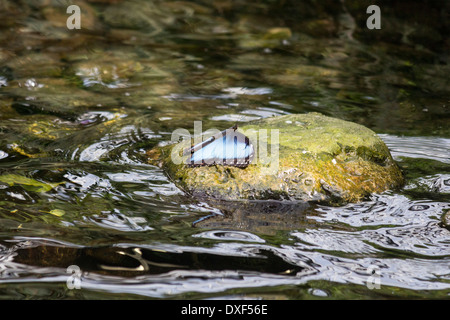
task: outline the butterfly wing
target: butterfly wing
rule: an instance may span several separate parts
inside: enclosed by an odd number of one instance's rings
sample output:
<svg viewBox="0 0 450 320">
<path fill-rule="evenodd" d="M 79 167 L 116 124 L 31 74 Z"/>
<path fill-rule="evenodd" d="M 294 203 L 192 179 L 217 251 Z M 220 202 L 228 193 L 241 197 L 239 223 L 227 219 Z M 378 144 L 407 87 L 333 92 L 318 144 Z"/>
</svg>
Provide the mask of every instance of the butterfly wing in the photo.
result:
<svg viewBox="0 0 450 320">
<path fill-rule="evenodd" d="M 210 165 L 218 164 L 220 165 L 241 166 L 243 167 L 248 165 L 252 161 L 254 152 L 253 146 L 250 142 L 248 137 L 239 132 L 233 127 L 222 132 L 195 146 L 190 149 L 191 155 L 188 164 L 193 166 Z"/>
</svg>

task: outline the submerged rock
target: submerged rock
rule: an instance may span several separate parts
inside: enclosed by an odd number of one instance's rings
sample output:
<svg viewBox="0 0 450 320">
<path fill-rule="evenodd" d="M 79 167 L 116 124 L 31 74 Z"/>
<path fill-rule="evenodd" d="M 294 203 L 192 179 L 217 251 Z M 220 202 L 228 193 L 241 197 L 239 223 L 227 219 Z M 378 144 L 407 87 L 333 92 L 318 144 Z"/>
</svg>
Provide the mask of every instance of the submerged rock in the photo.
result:
<svg viewBox="0 0 450 320">
<path fill-rule="evenodd" d="M 372 193 L 376 193 L 401 186 L 404 181 L 400 170 L 392 158 L 388 149 L 382 140 L 371 130 L 358 124 L 329 117 L 316 113 L 307 113 L 273 117 L 247 123 L 237 130 L 248 136 L 255 149 L 255 156 L 251 164 L 244 168 L 218 165 L 194 167 L 186 165 L 186 159 L 178 157 L 185 148 L 190 146 L 191 142 L 185 140 L 179 143 L 153 149 L 148 153 L 152 162 L 157 161 L 166 171 L 176 184 L 189 193 L 196 196 L 229 200 L 250 199 L 284 199 L 336 203 L 357 201 Z"/>
</svg>

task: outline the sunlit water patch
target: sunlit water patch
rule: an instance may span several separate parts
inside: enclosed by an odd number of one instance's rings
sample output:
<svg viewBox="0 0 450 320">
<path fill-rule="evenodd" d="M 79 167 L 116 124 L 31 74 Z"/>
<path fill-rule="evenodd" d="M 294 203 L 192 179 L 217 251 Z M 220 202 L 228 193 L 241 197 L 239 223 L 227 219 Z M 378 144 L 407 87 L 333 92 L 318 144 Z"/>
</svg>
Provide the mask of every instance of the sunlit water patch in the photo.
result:
<svg viewBox="0 0 450 320">
<path fill-rule="evenodd" d="M 394 158 L 399 157 L 424 158 L 439 161 L 450 164 L 450 139 L 435 137 L 402 137 L 385 134 L 380 134 L 380 136 L 389 148 Z"/>
<path fill-rule="evenodd" d="M 337 1 L 331 7 L 312 0 L 292 7 L 292 2 L 262 2 L 255 6 L 245 2 L 131 1 L 83 1 L 82 32 L 67 29 L 60 17 L 67 18 L 64 4 L 53 2 L 47 6 L 11 1 L 0 14 L 0 258 L 0 295 L 4 298 L 86 299 L 109 298 L 266 298 L 288 299 L 305 298 L 449 298 L 450 232 L 440 220 L 450 209 L 450 145 L 448 126 L 448 46 L 440 4 L 396 4 L 396 10 L 409 9 L 415 14 L 398 16 L 388 4 L 383 6 L 383 28 L 377 31 L 361 29 L 367 17 L 366 8 Z M 193 129 L 194 121 L 202 121 L 204 130 L 215 128 L 223 130 L 232 125 L 269 117 L 304 112 L 317 112 L 366 125 L 381 136 L 407 178 L 403 188 L 372 195 L 363 201 L 338 207 L 283 201 L 224 202 L 190 197 L 158 167 L 148 163 L 146 152 L 158 144 L 168 144 L 175 128 Z M 80 289 L 71 288 L 71 280 L 79 280 Z M 78 266 L 79 274 L 70 273 L 69 266 Z M 426 15 L 426 28 L 421 28 L 421 16 Z"/>
<path fill-rule="evenodd" d="M 376 227 L 380 226 L 391 225 L 402 226 L 410 224 L 423 224 L 433 219 L 438 219 L 445 209 L 450 208 L 450 204 L 445 202 L 435 202 L 428 200 L 411 200 L 405 196 L 396 194 L 388 194 L 376 195 L 372 196 L 370 200 L 355 204 L 349 204 L 339 208 L 320 206 L 316 210 L 324 214 L 313 218 L 319 221 L 340 222 L 344 223 L 353 227 L 367 227 L 372 226 Z"/>
</svg>

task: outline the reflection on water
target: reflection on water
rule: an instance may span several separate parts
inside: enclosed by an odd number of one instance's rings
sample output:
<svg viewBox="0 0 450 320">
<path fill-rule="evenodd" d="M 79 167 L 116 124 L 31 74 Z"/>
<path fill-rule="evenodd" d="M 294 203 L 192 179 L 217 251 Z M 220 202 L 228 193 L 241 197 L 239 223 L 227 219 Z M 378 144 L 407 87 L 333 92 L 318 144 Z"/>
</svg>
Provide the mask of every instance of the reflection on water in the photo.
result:
<svg viewBox="0 0 450 320">
<path fill-rule="evenodd" d="M 419 158 L 436 160 L 445 163 L 450 164 L 450 139 L 437 137 L 401 137 L 384 134 L 380 134 L 380 136 L 389 148 L 394 158 L 398 157 Z"/>
<path fill-rule="evenodd" d="M 365 31 L 366 8 L 359 3 L 302 1 L 265 2 L 261 4 L 195 1 L 83 1 L 82 31 L 68 33 L 64 23 L 67 16 L 63 2 L 6 2 L 0 14 L 0 294 L 3 298 L 229 298 L 435 298 L 449 299 L 450 231 L 439 222 L 450 209 L 450 135 L 448 123 L 449 67 L 447 33 L 440 14 L 444 4 L 416 2 L 383 7 L 383 28 L 376 33 Z M 148 164 L 146 152 L 154 146 L 169 141 L 174 128 L 192 129 L 195 121 L 202 121 L 203 129 L 224 129 L 234 124 L 272 116 L 313 111 L 360 123 L 376 131 L 386 143 L 408 180 L 404 189 L 375 194 L 361 202 L 338 207 L 309 203 L 270 201 L 224 202 L 189 198 L 169 179 L 161 168 Z M 68 288 L 68 266 L 79 266 L 81 290 Z"/>
</svg>

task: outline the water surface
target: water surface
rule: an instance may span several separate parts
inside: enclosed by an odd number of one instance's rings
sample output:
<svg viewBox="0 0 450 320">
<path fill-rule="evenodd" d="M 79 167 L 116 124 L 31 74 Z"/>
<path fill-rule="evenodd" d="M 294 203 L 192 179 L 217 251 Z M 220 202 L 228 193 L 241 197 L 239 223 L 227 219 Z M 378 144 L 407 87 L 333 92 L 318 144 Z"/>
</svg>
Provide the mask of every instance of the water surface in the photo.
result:
<svg viewBox="0 0 450 320">
<path fill-rule="evenodd" d="M 448 299 L 450 292 L 450 231 L 443 226 L 440 219 L 450 208 L 449 56 L 447 2 L 397 4 L 382 3 L 382 30 L 366 30 L 366 5 L 350 1 L 332 2 L 263 1 L 259 3 L 216 1 L 137 1 L 79 2 L 83 13 L 80 30 L 67 30 L 64 2 L 0 1 L 0 298 L 5 299 L 97 299 L 101 298 L 204 299 L 214 298 L 285 299 L 366 299 L 425 298 Z M 403 189 L 376 194 L 359 203 L 336 207 L 306 203 L 271 201 L 235 202 L 209 202 L 192 198 L 174 185 L 160 168 L 148 164 L 146 152 L 159 143 L 167 143 L 176 127 L 193 130 L 194 121 L 202 121 L 203 129 L 224 129 L 238 123 L 279 115 L 312 111 L 363 124 L 379 134 L 404 172 L 407 182 Z"/>
</svg>

